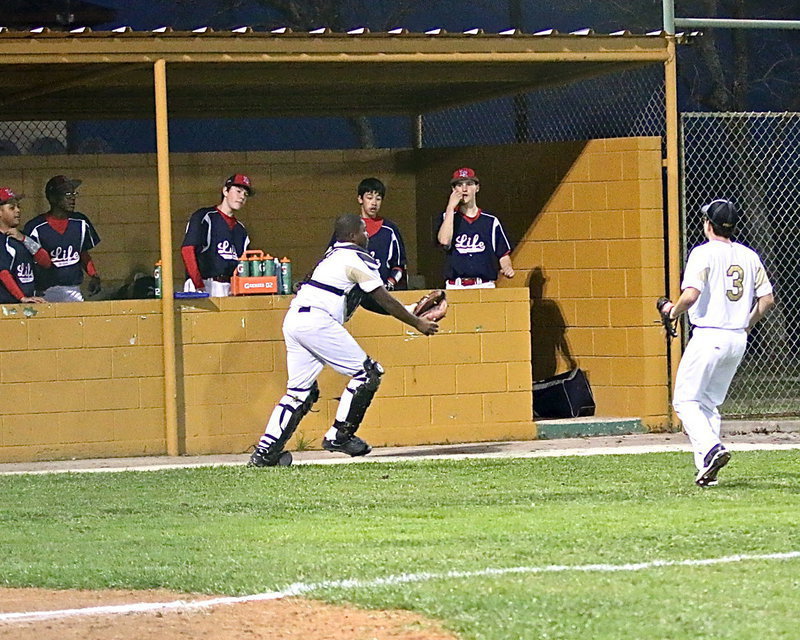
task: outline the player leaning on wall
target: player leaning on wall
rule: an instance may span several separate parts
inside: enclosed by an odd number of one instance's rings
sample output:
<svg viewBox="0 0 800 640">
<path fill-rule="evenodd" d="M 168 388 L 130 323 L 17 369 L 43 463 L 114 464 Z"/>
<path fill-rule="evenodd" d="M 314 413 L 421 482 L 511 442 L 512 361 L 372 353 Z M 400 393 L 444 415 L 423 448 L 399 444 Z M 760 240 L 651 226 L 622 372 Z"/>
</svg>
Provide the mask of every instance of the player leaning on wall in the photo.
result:
<svg viewBox="0 0 800 640">
<path fill-rule="evenodd" d="M 27 222 L 24 228 L 24 233 L 34 239 L 49 253 L 53 267 L 48 269 L 35 268 L 36 290 L 49 302 L 82 302 L 84 298 L 80 288 L 83 281 L 84 272 L 89 276 L 88 291 L 90 295 L 98 293 L 101 287 L 101 279 L 89 251 L 100 243 L 100 237 L 87 216 L 75 210 L 81 180 L 71 179 L 63 175 L 58 175 L 51 178 L 45 186 L 45 194 L 50 206 L 49 210 Z"/>
<path fill-rule="evenodd" d="M 21 196 L 8 187 L 1 187 L 0 192 L 0 303 L 44 303 L 45 299 L 35 296 L 34 264 L 46 269 L 52 266 L 49 254 L 35 241 L 18 230 L 21 215 L 20 202 Z"/>
</svg>

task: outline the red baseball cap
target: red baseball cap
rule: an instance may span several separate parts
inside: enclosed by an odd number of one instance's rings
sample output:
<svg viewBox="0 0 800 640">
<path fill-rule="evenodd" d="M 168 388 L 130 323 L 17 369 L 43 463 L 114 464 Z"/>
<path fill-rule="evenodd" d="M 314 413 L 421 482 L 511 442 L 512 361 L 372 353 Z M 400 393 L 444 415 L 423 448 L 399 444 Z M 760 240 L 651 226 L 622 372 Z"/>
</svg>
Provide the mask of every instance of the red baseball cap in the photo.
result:
<svg viewBox="0 0 800 640">
<path fill-rule="evenodd" d="M 224 186 L 228 188 L 232 186 L 238 186 L 247 190 L 249 195 L 254 195 L 255 191 L 252 186 L 250 178 L 246 175 L 237 173 L 229 177 L 225 182 Z"/>
<path fill-rule="evenodd" d="M 0 187 L 0 205 L 5 204 L 12 200 L 21 200 L 24 196 L 16 194 L 11 188 L 7 187 Z"/>
<path fill-rule="evenodd" d="M 451 185 L 453 185 L 460 181 L 465 180 L 472 180 L 479 184 L 480 182 L 479 178 L 476 175 L 474 170 L 468 167 L 464 167 L 456 170 L 453 174 L 451 181 Z"/>
</svg>

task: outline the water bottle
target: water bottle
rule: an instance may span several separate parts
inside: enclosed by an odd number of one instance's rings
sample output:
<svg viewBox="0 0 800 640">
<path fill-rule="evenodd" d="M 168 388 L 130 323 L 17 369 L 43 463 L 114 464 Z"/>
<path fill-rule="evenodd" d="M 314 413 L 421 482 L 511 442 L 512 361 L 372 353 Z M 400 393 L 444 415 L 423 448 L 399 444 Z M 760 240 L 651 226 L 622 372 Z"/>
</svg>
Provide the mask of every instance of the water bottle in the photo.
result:
<svg viewBox="0 0 800 640">
<path fill-rule="evenodd" d="M 281 294 L 288 295 L 292 293 L 292 272 L 291 261 L 288 257 L 284 257 L 280 261 L 281 284 L 280 291 Z"/>
<path fill-rule="evenodd" d="M 265 261 L 257 257 L 254 257 L 251 263 L 252 269 L 252 276 L 257 277 L 261 277 L 265 275 Z"/>
<path fill-rule="evenodd" d="M 267 254 L 264 260 L 263 259 L 264 271 L 263 275 L 268 276 L 275 276 L 276 274 L 275 268 L 275 264 L 271 255 Z"/>
<path fill-rule="evenodd" d="M 282 289 L 281 278 L 281 267 L 279 259 L 275 256 L 272 260 L 273 262 L 274 274 L 276 277 L 276 288 L 275 293 L 281 293 Z"/>
<path fill-rule="evenodd" d="M 157 299 L 162 297 L 163 282 L 162 284 L 162 264 L 161 259 L 155 263 L 154 274 L 155 284 L 155 288 L 154 292 Z"/>
<path fill-rule="evenodd" d="M 239 259 L 236 269 L 236 277 L 249 277 L 249 261 L 243 254 Z"/>
</svg>

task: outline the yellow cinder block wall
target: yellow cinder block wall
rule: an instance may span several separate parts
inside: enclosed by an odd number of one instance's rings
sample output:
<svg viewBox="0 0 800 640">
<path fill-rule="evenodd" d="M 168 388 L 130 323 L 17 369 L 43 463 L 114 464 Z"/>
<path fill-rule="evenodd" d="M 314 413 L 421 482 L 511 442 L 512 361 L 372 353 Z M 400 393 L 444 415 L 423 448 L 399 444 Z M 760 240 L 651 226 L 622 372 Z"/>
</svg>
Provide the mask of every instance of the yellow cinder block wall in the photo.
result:
<svg viewBox="0 0 800 640">
<path fill-rule="evenodd" d="M 257 248 L 292 257 L 297 275 L 314 265 L 328 239 L 333 216 L 356 209 L 355 188 L 361 178 L 374 174 L 390 187 L 383 212 L 403 227 L 412 266 L 434 287 L 440 282 L 442 253 L 433 246 L 438 217 L 448 198 L 450 174 L 459 166 L 473 166 L 481 177 L 480 205 L 498 214 L 516 245 L 513 256 L 518 275 L 494 291 L 452 292 L 453 307 L 441 334 L 429 339 L 407 335 L 397 321 L 359 311 L 350 327 L 370 353 L 389 368 L 363 431 L 376 445 L 534 437 L 530 413 L 531 381 L 566 369 L 572 361 L 589 372 L 600 416 L 639 416 L 653 429 L 665 424 L 667 403 L 667 362 L 661 329 L 653 323 L 653 299 L 664 291 L 664 270 L 659 139 L 635 138 L 581 142 L 412 151 L 277 152 L 221 154 L 176 154 L 172 161 L 175 272 L 181 272 L 178 250 L 187 216 L 196 208 L 217 203 L 220 184 L 233 171 L 248 171 L 260 192 L 242 213 Z M 5 399 L 0 432 L 0 460 L 165 453 L 160 302 L 142 300 L 35 306 L 26 315 L 25 306 L 9 305 L 0 317 L 0 391 Z M 206 301 L 181 310 L 178 317 L 180 437 L 188 453 L 242 450 L 254 442 L 285 383 L 285 364 L 280 325 L 288 298 L 254 297 Z M 78 206 L 94 220 L 104 241 L 93 254 L 106 281 L 122 281 L 137 269 L 149 271 L 159 254 L 155 162 L 151 155 L 0 158 L 3 183 L 26 192 L 23 220 L 46 209 L 42 185 L 58 172 L 84 180 Z M 323 398 L 295 436 L 315 445 L 335 415 L 335 399 L 346 381 L 328 371 L 322 376 Z M 408 303 L 417 296 L 410 292 L 398 294 Z"/>
<path fill-rule="evenodd" d="M 624 138 L 586 141 L 417 151 L 418 252 L 421 270 L 431 283 L 441 282 L 442 252 L 434 250 L 435 232 L 450 191 L 449 180 L 454 170 L 465 165 L 474 168 L 481 181 L 477 204 L 499 217 L 515 245 L 512 256 L 517 276 L 499 280 L 498 287 L 525 287 L 530 291 L 532 378 L 540 380 L 578 365 L 588 372 L 600 416 L 641 417 L 645 425 L 653 429 L 667 427 L 668 373 L 663 331 L 655 323 L 654 300 L 665 291 L 665 271 L 660 138 Z"/>
<path fill-rule="evenodd" d="M 130 300 L 100 302 L 27 305 L 4 305 L 0 321 L 0 391 L 3 401 L 0 435 L 0 462 L 70 458 L 160 454 L 166 451 L 163 380 L 162 320 L 158 300 Z"/>
<path fill-rule="evenodd" d="M 480 296 L 470 294 L 451 295 L 452 307 L 437 336 L 427 337 L 417 334 L 395 319 L 359 310 L 347 325 L 367 353 L 387 370 L 360 432 L 373 446 L 535 438 L 530 398 L 530 363 L 527 291 L 489 292 Z M 289 298 L 282 296 L 254 296 L 239 298 L 216 299 L 185 308 L 181 315 L 182 396 L 186 399 L 180 409 L 187 453 L 242 452 L 257 441 L 273 408 L 286 389 L 286 360 L 281 328 Z M 326 368 L 319 380 L 321 396 L 313 411 L 305 417 L 289 447 L 320 448 L 320 439 L 334 421 L 338 400 L 348 379 Z M 415 292 L 398 292 L 397 296 L 406 304 L 419 298 Z M 487 304 L 494 310 L 487 322 L 484 308 Z"/>
<path fill-rule="evenodd" d="M 0 462 L 166 453 L 160 300 L 137 300 L 47 305 L 6 305 L 0 319 L 4 348 L 0 355 L 0 391 L 4 400 L 4 413 L 0 422 Z M 368 413 L 362 432 L 373 445 L 392 445 L 535 438 L 535 427 L 531 419 L 529 323 L 526 289 L 453 293 L 451 310 L 438 335 L 428 338 L 415 333 L 393 318 L 359 311 L 348 326 L 368 353 L 387 369 L 384 379 Z M 176 303 L 179 439 L 183 453 L 242 453 L 259 439 L 272 408 L 284 392 L 286 383 L 285 351 L 281 327 L 289 296 L 249 296 Z M 302 423 L 291 445 L 319 448 L 321 437 L 333 422 L 338 398 L 348 380 L 328 370 L 320 377 L 321 399 Z M 417 300 L 416 292 L 398 292 L 404 304 Z"/>
</svg>

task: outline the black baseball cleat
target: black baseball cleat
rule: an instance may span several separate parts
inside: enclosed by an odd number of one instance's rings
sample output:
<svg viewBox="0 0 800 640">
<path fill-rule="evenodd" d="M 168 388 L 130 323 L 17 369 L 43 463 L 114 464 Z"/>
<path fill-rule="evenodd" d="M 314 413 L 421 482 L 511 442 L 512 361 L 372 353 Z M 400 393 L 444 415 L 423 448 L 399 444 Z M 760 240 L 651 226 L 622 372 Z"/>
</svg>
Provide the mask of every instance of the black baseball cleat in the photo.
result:
<svg viewBox="0 0 800 640">
<path fill-rule="evenodd" d="M 268 448 L 256 447 L 251 456 L 247 464 L 248 467 L 261 467 L 284 466 L 290 466 L 293 459 L 291 453 L 287 451 L 270 452 Z"/>
<path fill-rule="evenodd" d="M 704 461 L 704 467 L 698 473 L 695 479 L 695 483 L 701 487 L 709 487 L 717 485 L 717 476 L 719 471 L 730 461 L 731 453 L 724 448 L 721 444 L 716 444 L 706 455 Z"/>
<path fill-rule="evenodd" d="M 323 437 L 322 445 L 323 449 L 332 452 L 341 452 L 353 457 L 366 455 L 372 451 L 371 446 L 362 439 L 353 435 L 341 440 L 337 437 L 334 441 Z"/>
</svg>

